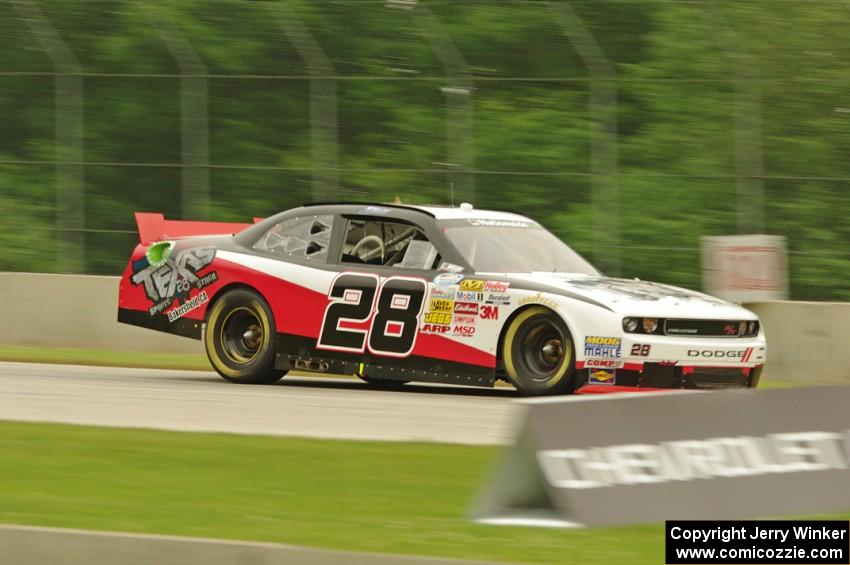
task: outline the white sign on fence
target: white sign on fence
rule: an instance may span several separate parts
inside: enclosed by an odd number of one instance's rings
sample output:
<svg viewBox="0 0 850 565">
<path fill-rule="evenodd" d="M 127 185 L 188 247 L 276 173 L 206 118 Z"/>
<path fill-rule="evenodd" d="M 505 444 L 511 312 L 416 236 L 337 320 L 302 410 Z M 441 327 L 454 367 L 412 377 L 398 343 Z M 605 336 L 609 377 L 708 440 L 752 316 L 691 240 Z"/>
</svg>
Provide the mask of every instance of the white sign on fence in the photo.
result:
<svg viewBox="0 0 850 565">
<path fill-rule="evenodd" d="M 733 236 L 702 237 L 702 259 L 703 287 L 707 293 L 735 302 L 755 302 L 788 299 L 788 278 L 786 240 L 783 236 L 760 235 L 737 235 Z"/>
</svg>

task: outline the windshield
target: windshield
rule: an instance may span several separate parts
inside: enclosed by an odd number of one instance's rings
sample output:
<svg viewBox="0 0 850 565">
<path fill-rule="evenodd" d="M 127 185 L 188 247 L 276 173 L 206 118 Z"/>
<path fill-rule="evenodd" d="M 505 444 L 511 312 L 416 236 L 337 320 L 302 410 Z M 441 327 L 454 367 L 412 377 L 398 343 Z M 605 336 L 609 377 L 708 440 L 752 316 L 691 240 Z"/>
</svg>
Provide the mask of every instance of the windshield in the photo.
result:
<svg viewBox="0 0 850 565">
<path fill-rule="evenodd" d="M 449 240 L 454 244 L 465 259 L 479 272 L 494 272 L 513 273 L 543 271 L 598 275 L 599 273 L 592 265 L 551 233 L 541 227 L 525 224 L 521 227 L 491 226 L 467 226 L 447 226 L 444 231 Z"/>
</svg>

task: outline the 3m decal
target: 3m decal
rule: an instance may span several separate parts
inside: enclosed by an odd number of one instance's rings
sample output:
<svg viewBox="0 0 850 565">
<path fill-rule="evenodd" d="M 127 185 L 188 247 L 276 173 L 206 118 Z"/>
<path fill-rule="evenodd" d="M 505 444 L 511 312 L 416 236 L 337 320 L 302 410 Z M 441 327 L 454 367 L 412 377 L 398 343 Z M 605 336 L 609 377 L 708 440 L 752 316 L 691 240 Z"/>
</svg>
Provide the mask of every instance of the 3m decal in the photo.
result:
<svg viewBox="0 0 850 565">
<path fill-rule="evenodd" d="M 612 369 L 599 368 L 601 369 L 591 370 L 588 382 L 590 384 L 599 384 L 612 385 L 616 383 L 616 371 Z"/>
<path fill-rule="evenodd" d="M 146 295 L 154 304 L 148 309 L 151 316 L 164 312 L 177 299 L 181 304 L 190 299 L 192 289 L 200 290 L 219 280 L 215 271 L 202 276 L 199 272 L 212 263 L 215 256 L 215 247 L 205 247 L 186 249 L 174 255 L 172 242 L 165 242 L 152 245 L 155 251 L 147 253 L 145 257 L 133 263 L 133 274 L 130 281 L 135 285 L 144 285 Z"/>
<path fill-rule="evenodd" d="M 650 355 L 651 348 L 651 344 L 633 344 L 631 351 L 631 356 L 640 356 L 645 357 Z"/>
<path fill-rule="evenodd" d="M 452 320 L 452 314 L 449 312 L 427 312 L 424 317 L 424 322 L 427 324 L 450 325 Z"/>
<path fill-rule="evenodd" d="M 481 306 L 480 313 L 480 318 L 490 320 L 499 318 L 499 310 L 498 306 L 485 305 Z"/>
<path fill-rule="evenodd" d="M 452 312 L 456 303 L 452 300 L 432 298 L 429 304 L 429 310 L 433 312 Z"/>
<path fill-rule="evenodd" d="M 321 331 L 316 348 L 363 353 L 368 345 L 369 352 L 384 356 L 405 357 L 412 353 L 419 330 L 419 319 L 422 312 L 427 284 L 423 279 L 404 277 L 392 277 L 385 280 L 378 291 L 378 275 L 351 273 L 343 273 L 333 281 L 329 295 L 329 304 L 325 312 Z M 358 325 L 367 325 L 366 330 L 350 326 Z"/>
<path fill-rule="evenodd" d="M 619 358 L 621 355 L 621 338 L 594 336 L 587 336 L 585 339 L 585 349 L 584 353 L 585 357 L 602 358 Z"/>
<path fill-rule="evenodd" d="M 479 304 L 472 302 L 455 302 L 454 307 L 454 312 L 458 314 L 477 315 L 479 311 Z"/>
<path fill-rule="evenodd" d="M 480 292 L 484 290 L 485 286 L 485 281 L 482 280 L 468 279 L 460 281 L 459 288 L 463 291 L 471 291 Z"/>
</svg>

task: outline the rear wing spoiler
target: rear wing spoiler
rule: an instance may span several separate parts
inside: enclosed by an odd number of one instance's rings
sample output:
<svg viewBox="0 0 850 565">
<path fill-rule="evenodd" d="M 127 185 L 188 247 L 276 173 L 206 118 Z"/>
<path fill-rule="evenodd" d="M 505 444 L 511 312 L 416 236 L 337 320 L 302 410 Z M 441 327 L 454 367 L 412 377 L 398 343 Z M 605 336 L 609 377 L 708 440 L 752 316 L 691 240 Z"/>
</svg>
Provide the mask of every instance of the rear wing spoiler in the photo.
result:
<svg viewBox="0 0 850 565">
<path fill-rule="evenodd" d="M 164 240 L 207 235 L 222 235 L 238 233 L 253 224 L 244 223 L 216 222 L 170 220 L 166 220 L 162 213 L 152 213 L 136 212 L 135 217 L 141 243 L 145 245 Z M 254 218 L 252 222 L 257 223 L 263 220 L 263 218 Z"/>
</svg>

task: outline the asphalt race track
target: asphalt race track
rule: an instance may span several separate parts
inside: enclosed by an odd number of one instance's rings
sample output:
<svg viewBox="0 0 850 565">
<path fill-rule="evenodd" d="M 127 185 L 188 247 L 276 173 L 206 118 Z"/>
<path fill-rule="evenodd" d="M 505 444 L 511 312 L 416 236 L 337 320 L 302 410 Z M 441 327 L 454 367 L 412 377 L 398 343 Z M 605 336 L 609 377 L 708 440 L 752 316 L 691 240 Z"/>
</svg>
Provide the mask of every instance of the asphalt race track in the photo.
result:
<svg viewBox="0 0 850 565">
<path fill-rule="evenodd" d="M 0 363 L 0 420 L 50 422 L 202 432 L 220 432 L 325 438 L 444 442 L 470 444 L 505 444 L 511 441 L 519 409 L 510 401 L 519 397 L 512 389 L 489 389 L 415 384 L 402 386 L 399 390 L 380 390 L 354 379 L 299 377 L 289 375 L 275 385 L 235 385 L 225 382 L 212 372 L 159 370 L 18 363 Z"/>
</svg>

